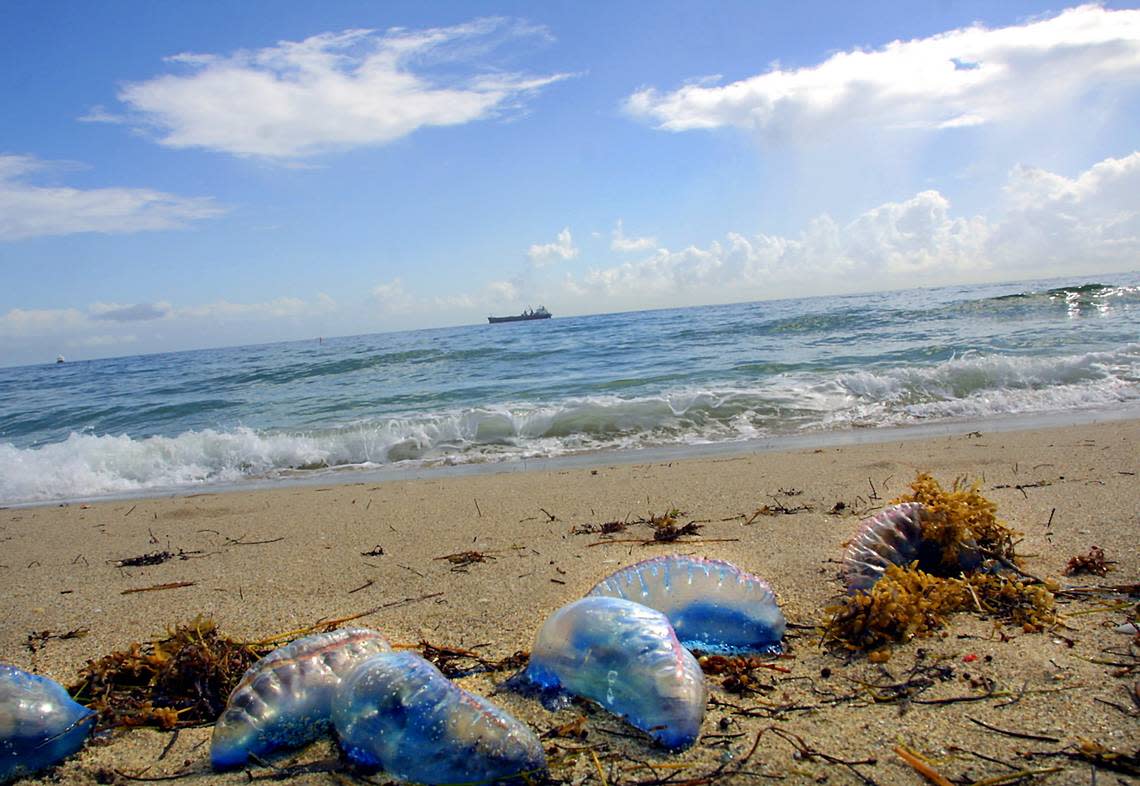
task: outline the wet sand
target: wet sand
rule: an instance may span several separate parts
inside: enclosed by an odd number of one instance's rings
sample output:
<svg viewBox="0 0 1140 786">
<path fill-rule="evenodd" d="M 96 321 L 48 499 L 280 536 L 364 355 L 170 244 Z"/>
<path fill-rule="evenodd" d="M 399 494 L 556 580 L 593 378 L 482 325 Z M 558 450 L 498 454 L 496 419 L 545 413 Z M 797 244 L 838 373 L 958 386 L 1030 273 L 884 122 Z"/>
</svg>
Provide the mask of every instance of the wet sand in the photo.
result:
<svg viewBox="0 0 1140 786">
<path fill-rule="evenodd" d="M 1094 765 L 1068 757 L 1085 739 L 1134 756 L 1138 747 L 1137 650 L 1129 636 L 1113 631 L 1137 597 L 1060 598 L 1063 625 L 1048 633 L 1028 633 L 973 614 L 956 615 L 941 636 L 904 643 L 884 665 L 822 649 L 815 626 L 841 591 L 836 564 L 859 519 L 904 491 L 918 471 L 928 471 L 947 487 L 958 477 L 977 482 L 1008 525 L 1025 534 L 1017 552 L 1027 556 L 1026 570 L 1068 586 L 1122 585 L 1140 582 L 1140 420 L 1050 429 L 964 434 L 918 440 L 627 464 L 598 464 L 563 469 L 265 490 L 0 510 L 0 660 L 70 683 L 86 660 L 159 636 L 169 627 L 204 614 L 228 636 L 253 641 L 330 619 L 370 612 L 353 623 L 377 628 L 396 643 L 445 645 L 476 650 L 492 661 L 529 648 L 544 618 L 620 567 L 658 554 L 683 553 L 728 560 L 770 581 L 791 624 L 787 656 L 757 673 L 757 690 L 738 696 L 712 677 L 702 740 L 685 754 L 666 754 L 614 717 L 585 704 L 551 714 L 532 699 L 496 692 L 493 699 L 542 734 L 585 714 L 586 739 L 545 738 L 555 777 L 569 782 L 625 784 L 665 777 L 682 784 L 724 766 L 716 782 L 917 784 L 925 781 L 892 751 L 900 743 L 918 751 L 943 775 L 958 783 L 1058 767 L 1043 783 L 1089 783 Z M 43 778 L 67 783 L 128 782 L 124 775 L 152 778 L 187 772 L 177 783 L 246 783 L 247 773 L 213 774 L 208 768 L 208 726 L 171 733 L 145 729 L 110 734 Z M 698 534 L 671 545 L 632 543 L 652 537 L 649 526 L 634 524 L 611 540 L 573 530 L 613 520 L 633 522 L 674 508 L 702 526 Z M 1069 559 L 1097 544 L 1115 564 L 1107 577 L 1061 575 Z M 278 767 L 321 760 L 335 749 L 320 743 L 273 762 Z M 177 555 L 159 565 L 120 568 L 116 561 L 158 550 Z M 464 677 L 463 686 L 488 696 L 508 673 Z M 297 773 L 287 783 L 350 782 L 344 773 Z M 445 556 L 477 551 L 485 560 L 457 566 Z M 759 745 L 739 776 L 725 779 L 761 735 Z M 1130 782 L 1127 776 L 1101 768 L 1096 783 Z M 32 632 L 52 634 L 33 649 L 27 645 Z M 123 593 L 177 583 L 186 587 Z M 753 515 L 763 506 L 788 512 Z M 82 638 L 55 637 L 82 628 Z M 256 766 L 255 778 L 275 774 Z"/>
</svg>

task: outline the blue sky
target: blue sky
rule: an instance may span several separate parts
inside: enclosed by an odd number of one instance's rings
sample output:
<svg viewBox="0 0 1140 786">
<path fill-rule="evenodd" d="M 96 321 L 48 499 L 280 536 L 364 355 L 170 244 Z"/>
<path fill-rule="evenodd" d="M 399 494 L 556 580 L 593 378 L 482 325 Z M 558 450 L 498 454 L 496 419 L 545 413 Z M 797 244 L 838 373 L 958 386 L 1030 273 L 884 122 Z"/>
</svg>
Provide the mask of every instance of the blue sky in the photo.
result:
<svg viewBox="0 0 1140 786">
<path fill-rule="evenodd" d="M 1080 277 L 1140 268 L 1140 13 L 1134 5 L 1052 6 L 1035 3 L 296 3 L 9 2 L 0 57 L 0 89 L 7 116 L 0 137 L 0 365 L 100 356 L 469 323 L 543 302 L 558 315 L 1056 275 Z"/>
</svg>

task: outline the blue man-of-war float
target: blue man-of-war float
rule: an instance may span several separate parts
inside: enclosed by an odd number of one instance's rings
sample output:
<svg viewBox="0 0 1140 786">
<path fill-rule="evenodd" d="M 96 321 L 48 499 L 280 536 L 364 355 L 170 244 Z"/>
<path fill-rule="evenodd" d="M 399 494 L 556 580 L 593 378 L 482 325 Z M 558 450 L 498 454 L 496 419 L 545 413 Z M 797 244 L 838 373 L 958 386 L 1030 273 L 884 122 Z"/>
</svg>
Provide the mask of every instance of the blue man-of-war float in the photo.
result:
<svg viewBox="0 0 1140 786">
<path fill-rule="evenodd" d="M 348 757 L 359 765 L 383 768 L 388 774 L 425 784 L 450 784 L 499 779 L 546 768 L 542 747 L 529 729 L 485 700 L 454 686 L 427 661 L 411 653 L 395 653 L 381 634 L 365 629 L 345 629 L 305 637 L 273 651 L 251 667 L 234 689 L 212 735 L 211 762 L 216 769 L 230 769 L 279 750 L 309 743 L 334 730 Z"/>
<path fill-rule="evenodd" d="M 529 728 L 486 700 L 457 687 L 417 654 L 392 652 L 388 641 L 376 631 L 354 628 L 307 636 L 271 652 L 247 670 L 232 693 L 213 730 L 210 758 L 215 769 L 231 769 L 283 749 L 301 746 L 335 730 L 346 756 L 361 766 L 381 768 L 390 775 L 425 784 L 451 784 L 508 779 L 546 770 L 543 748 Z M 685 646 L 711 652 L 776 652 L 786 624 L 767 583 L 724 562 L 684 556 L 658 557 L 627 567 L 599 583 L 587 597 L 556 610 L 539 630 L 528 667 L 507 684 L 538 689 L 546 699 L 571 693 L 590 699 L 642 729 L 668 750 L 682 750 L 697 741 L 708 692 L 700 666 Z M 0 666 L 0 782 L 39 771 L 78 751 L 93 727 L 96 713 L 72 701 L 59 684 L 9 666 Z"/>
<path fill-rule="evenodd" d="M 705 708 L 707 691 L 702 670 L 694 657 L 682 646 L 664 613 L 622 598 L 595 596 L 582 599 L 558 609 L 545 621 L 537 636 L 527 668 L 516 679 L 518 688 L 530 685 L 549 698 L 567 692 L 590 699 L 644 731 L 669 750 L 688 748 L 697 739 Z"/>
<path fill-rule="evenodd" d="M 315 740 L 330 731 L 332 706 L 343 676 L 359 663 L 373 654 L 392 650 L 387 640 L 377 632 L 365 629 L 342 629 L 301 638 L 268 654 L 248 669 L 230 695 L 225 709 L 215 725 L 211 743 L 211 763 L 217 770 L 243 766 L 252 757 L 262 757 L 282 748 L 295 747 Z"/>
<path fill-rule="evenodd" d="M 485 699 L 454 685 L 436 667 L 416 653 L 401 652 L 375 655 L 358 664 L 343 680 L 331 715 L 341 746 L 350 760 L 364 767 L 382 769 L 386 774 L 419 784 L 453 784 L 495 781 L 544 772 L 547 766 L 543 748 L 531 729 Z"/>
<path fill-rule="evenodd" d="M 665 614 L 682 644 L 689 649 L 720 654 L 771 654 L 779 652 L 787 623 L 767 582 L 725 561 L 687 556 L 674 555 L 647 559 L 618 571 L 596 585 L 588 595 L 622 598 L 642 604 Z"/>
<path fill-rule="evenodd" d="M 924 535 L 922 524 L 924 506 L 917 502 L 905 502 L 890 506 L 862 521 L 845 554 L 841 573 L 849 594 L 870 590 L 890 565 L 905 566 L 917 561 L 920 569 L 938 575 L 974 570 L 983 563 L 975 542 L 967 541 L 958 545 L 953 566 L 946 566 L 943 547 Z"/>
<path fill-rule="evenodd" d="M 73 701 L 61 685 L 43 676 L 31 674 L 13 666 L 0 664 L 0 784 L 30 774 L 55 764 L 80 750 L 94 726 L 95 712 Z"/>
</svg>

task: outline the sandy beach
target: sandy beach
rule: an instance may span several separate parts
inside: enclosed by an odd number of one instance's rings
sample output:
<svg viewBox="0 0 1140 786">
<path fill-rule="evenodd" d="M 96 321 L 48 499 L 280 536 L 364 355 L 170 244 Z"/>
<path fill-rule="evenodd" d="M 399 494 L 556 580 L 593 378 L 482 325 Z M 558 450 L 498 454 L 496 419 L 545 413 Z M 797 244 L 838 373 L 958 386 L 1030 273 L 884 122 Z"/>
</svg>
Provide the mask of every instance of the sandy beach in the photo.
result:
<svg viewBox="0 0 1140 786">
<path fill-rule="evenodd" d="M 1043 771 L 1036 783 L 1135 783 L 1131 776 L 1079 757 L 1082 741 L 1135 757 L 1140 740 L 1137 644 L 1117 631 L 1136 595 L 1059 596 L 1062 624 L 1052 631 L 1031 634 L 972 613 L 955 615 L 941 636 L 901 644 L 885 664 L 821 648 L 817 626 L 841 591 L 837 563 L 860 518 L 902 493 L 921 470 L 948 486 L 957 478 L 976 481 L 1009 526 L 1025 534 L 1018 548 L 1028 572 L 1073 587 L 1140 582 L 1140 420 L 1051 429 L 965 434 L 910 441 L 635 464 L 606 464 L 566 469 L 280 489 L 0 510 L 1 660 L 70 684 L 86 660 L 161 636 L 167 628 L 203 614 L 229 636 L 250 641 L 367 611 L 353 623 L 373 627 L 397 643 L 461 647 L 495 660 L 529 648 L 544 618 L 622 566 L 659 554 L 682 553 L 728 560 L 769 580 L 791 625 L 787 656 L 757 673 L 758 687 L 740 696 L 709 675 L 710 699 L 700 742 L 684 754 L 666 754 L 613 716 L 585 703 L 552 715 L 533 700 L 500 691 L 492 699 L 543 734 L 585 714 L 586 738 L 545 737 L 554 777 L 565 783 L 683 783 L 710 775 L 718 782 L 919 784 L 925 780 L 892 750 L 900 743 L 916 751 L 952 783 L 1000 782 L 1023 771 Z M 120 783 L 186 773 L 180 783 L 245 784 L 248 773 L 215 774 L 208 769 L 208 726 L 172 732 L 138 729 L 110 733 L 44 777 L 45 782 Z M 643 543 L 653 532 L 635 521 L 674 509 L 701 526 L 698 533 L 671 544 Z M 1062 576 L 1068 560 L 1095 545 L 1114 563 L 1107 576 Z M 330 743 L 319 743 L 273 762 L 278 767 L 322 760 L 336 751 Z M 486 696 L 510 673 L 464 677 L 462 685 Z M 117 561 L 160 550 L 176 555 L 159 565 L 118 568 Z M 352 782 L 346 772 L 299 772 L 288 783 Z M 576 531 L 609 521 L 631 522 L 611 538 Z M 755 742 L 753 757 L 729 778 Z M 278 774 L 256 766 L 255 779 Z"/>
</svg>

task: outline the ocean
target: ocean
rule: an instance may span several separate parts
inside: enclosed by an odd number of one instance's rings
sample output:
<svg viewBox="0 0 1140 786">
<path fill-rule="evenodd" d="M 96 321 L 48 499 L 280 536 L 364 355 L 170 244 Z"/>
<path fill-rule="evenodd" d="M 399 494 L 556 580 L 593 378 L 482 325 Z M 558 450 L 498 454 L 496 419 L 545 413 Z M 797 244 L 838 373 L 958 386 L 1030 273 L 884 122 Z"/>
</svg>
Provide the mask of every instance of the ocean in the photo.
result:
<svg viewBox="0 0 1140 786">
<path fill-rule="evenodd" d="M 975 424 L 1021 416 L 1084 417 L 1140 408 L 1140 272 L 1081 280 L 1031 281 L 571 317 L 529 322 L 411 331 L 0 369 L 0 504 L 18 504 L 217 488 L 304 479 L 353 480 L 381 470 L 429 473 L 435 468 L 458 465 L 509 468 L 534 459 L 647 451 L 683 452 L 701 446 L 749 446 L 786 438 L 925 424 Z"/>
</svg>

